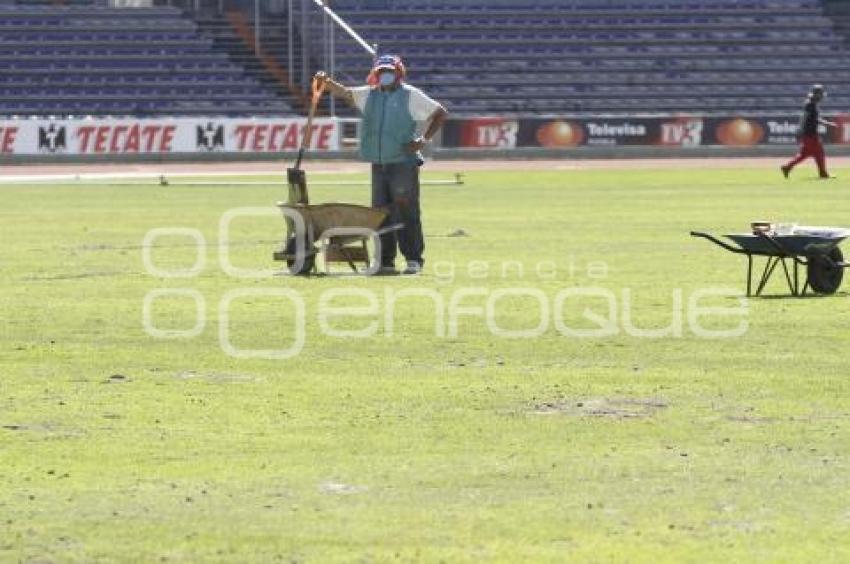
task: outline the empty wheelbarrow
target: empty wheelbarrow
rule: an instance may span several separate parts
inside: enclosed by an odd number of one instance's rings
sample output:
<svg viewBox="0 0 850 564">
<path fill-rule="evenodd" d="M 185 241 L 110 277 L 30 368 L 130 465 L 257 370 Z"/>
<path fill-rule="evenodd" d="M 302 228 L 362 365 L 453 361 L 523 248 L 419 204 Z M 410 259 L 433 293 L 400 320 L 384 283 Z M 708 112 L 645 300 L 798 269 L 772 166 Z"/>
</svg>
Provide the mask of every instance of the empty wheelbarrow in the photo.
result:
<svg viewBox="0 0 850 564">
<path fill-rule="evenodd" d="M 838 291 L 843 279 L 843 272 L 850 264 L 844 262 L 843 255 L 838 245 L 850 235 L 850 229 L 831 227 L 811 227 L 783 226 L 777 231 L 771 223 L 754 222 L 751 233 L 725 235 L 735 245 L 729 244 L 707 233 L 692 231 L 689 235 L 706 239 L 732 253 L 745 255 L 747 259 L 747 296 L 759 296 L 780 264 L 790 292 L 793 296 L 805 295 L 809 288 L 816 294 L 830 295 Z M 766 257 L 766 262 L 753 294 L 753 277 L 754 257 Z M 801 289 L 799 271 L 801 266 L 806 268 L 805 282 Z"/>
</svg>

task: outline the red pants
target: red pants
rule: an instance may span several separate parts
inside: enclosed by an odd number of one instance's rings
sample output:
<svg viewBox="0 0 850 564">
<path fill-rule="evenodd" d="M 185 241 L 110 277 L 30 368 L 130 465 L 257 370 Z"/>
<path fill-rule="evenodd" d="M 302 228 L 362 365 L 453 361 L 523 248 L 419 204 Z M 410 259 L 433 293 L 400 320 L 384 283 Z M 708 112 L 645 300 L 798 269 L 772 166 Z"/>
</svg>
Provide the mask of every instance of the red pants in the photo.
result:
<svg viewBox="0 0 850 564">
<path fill-rule="evenodd" d="M 809 157 L 814 157 L 820 176 L 824 177 L 829 175 L 826 169 L 825 155 L 823 147 L 818 135 L 806 135 L 801 138 L 800 150 L 796 156 L 784 166 L 790 170 L 799 163 Z"/>
</svg>

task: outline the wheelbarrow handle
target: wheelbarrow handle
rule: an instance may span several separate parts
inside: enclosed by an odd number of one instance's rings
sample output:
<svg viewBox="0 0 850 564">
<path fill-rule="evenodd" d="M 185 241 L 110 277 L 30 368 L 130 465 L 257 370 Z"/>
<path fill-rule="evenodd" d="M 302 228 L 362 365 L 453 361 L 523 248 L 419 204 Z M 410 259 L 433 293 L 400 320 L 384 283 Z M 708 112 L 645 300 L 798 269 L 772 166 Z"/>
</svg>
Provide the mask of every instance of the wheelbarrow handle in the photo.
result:
<svg viewBox="0 0 850 564">
<path fill-rule="evenodd" d="M 748 254 L 747 252 L 739 248 L 734 247 L 722 241 L 707 233 L 692 231 L 689 233 L 693 237 L 697 237 L 706 239 L 712 242 L 728 251 L 738 254 Z"/>
</svg>

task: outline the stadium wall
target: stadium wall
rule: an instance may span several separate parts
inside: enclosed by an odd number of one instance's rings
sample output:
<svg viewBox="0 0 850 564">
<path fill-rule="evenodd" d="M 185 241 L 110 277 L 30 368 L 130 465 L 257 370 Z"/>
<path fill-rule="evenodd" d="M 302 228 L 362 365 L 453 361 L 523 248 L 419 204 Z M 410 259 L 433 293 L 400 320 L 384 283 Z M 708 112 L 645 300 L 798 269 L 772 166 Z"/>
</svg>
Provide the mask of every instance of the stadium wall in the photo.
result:
<svg viewBox="0 0 850 564">
<path fill-rule="evenodd" d="M 797 117 L 787 115 L 708 117 L 678 115 L 672 116 L 596 117 L 559 116 L 555 117 L 484 117 L 449 119 L 430 154 L 439 158 L 546 158 L 559 157 L 602 158 L 761 155 L 786 155 L 796 143 Z M 91 118 L 74 120 L 46 119 L 0 120 L 0 164 L 35 162 L 261 160 L 287 158 L 297 151 L 307 121 L 302 118 L 234 118 L 199 117 L 195 118 Z M 343 142 L 343 120 L 327 117 L 315 120 L 311 158 L 354 158 L 355 149 Z M 831 117 L 840 127 L 822 132 L 831 154 L 850 155 L 850 113 Z"/>
</svg>

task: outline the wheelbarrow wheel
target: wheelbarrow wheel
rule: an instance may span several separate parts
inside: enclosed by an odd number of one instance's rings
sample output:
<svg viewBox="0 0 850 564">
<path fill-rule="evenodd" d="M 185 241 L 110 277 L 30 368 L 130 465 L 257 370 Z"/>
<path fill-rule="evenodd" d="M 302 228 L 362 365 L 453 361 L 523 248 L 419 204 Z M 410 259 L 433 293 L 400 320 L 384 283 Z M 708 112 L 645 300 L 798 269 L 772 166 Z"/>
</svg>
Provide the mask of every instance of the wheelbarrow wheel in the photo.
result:
<svg viewBox="0 0 850 564">
<path fill-rule="evenodd" d="M 818 294 L 830 295 L 836 292 L 842 283 L 844 268 L 839 264 L 843 263 L 843 256 L 841 251 L 838 247 L 834 247 L 827 255 L 817 255 L 810 258 L 807 267 L 807 280 L 809 285 L 814 292 Z"/>
<path fill-rule="evenodd" d="M 305 254 L 303 262 L 300 266 L 300 268 L 296 268 L 296 258 L 287 258 L 286 263 L 291 275 L 308 275 L 313 271 L 316 257 L 315 249 L 308 245 L 305 249 Z M 286 254 L 294 257 L 296 254 L 296 238 L 292 237 L 287 241 L 286 250 Z"/>
</svg>

